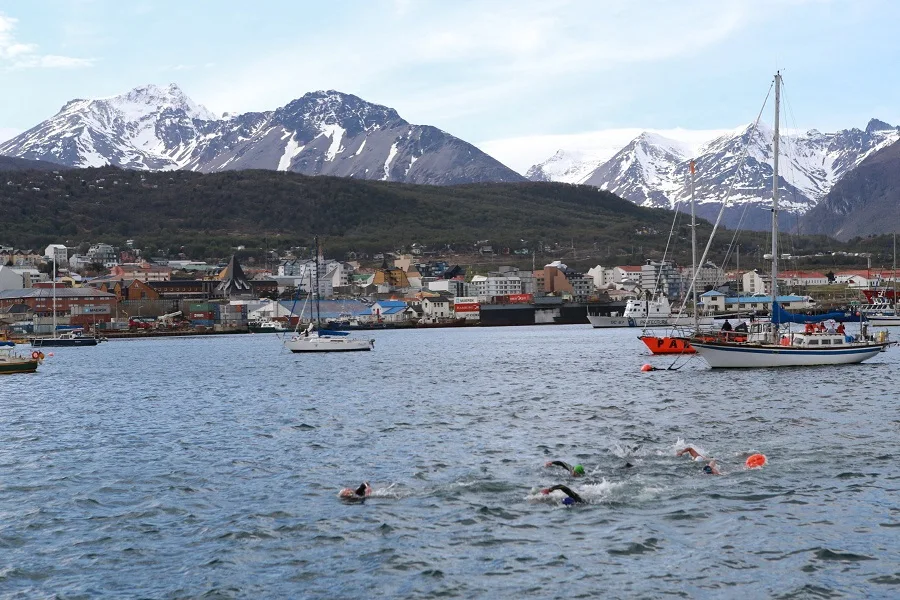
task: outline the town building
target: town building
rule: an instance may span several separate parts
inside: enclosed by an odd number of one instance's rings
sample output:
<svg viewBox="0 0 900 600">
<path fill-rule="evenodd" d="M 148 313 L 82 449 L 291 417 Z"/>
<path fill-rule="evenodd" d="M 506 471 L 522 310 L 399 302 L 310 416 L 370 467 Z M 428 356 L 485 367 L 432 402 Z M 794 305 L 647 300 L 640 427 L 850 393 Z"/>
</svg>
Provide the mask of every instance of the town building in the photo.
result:
<svg viewBox="0 0 900 600">
<path fill-rule="evenodd" d="M 734 313 L 741 312 L 745 313 L 756 311 L 770 312 L 772 307 L 772 297 L 761 294 L 747 296 L 729 297 L 723 293 L 716 290 L 712 290 L 701 295 L 701 300 L 705 312 L 720 313 Z M 810 296 L 786 295 L 780 295 L 777 300 L 781 306 L 788 310 L 807 310 L 815 307 L 815 303 Z"/>
</svg>

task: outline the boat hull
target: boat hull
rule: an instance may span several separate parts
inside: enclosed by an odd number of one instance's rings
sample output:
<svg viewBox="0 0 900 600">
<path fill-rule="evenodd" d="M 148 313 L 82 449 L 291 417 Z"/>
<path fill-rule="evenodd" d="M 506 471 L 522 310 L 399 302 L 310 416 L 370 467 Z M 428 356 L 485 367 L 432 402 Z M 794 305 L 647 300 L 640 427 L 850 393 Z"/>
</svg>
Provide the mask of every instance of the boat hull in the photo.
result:
<svg viewBox="0 0 900 600">
<path fill-rule="evenodd" d="M 24 373 L 32 373 L 36 372 L 39 362 L 38 360 L 10 360 L 6 361 L 0 361 L 0 375 Z"/>
<path fill-rule="evenodd" d="M 248 328 L 249 332 L 254 333 L 285 333 L 289 330 L 285 328 L 270 327 L 268 326 L 249 326 Z"/>
<path fill-rule="evenodd" d="M 297 338 L 290 340 L 284 342 L 285 347 L 294 353 L 319 352 L 338 352 L 371 351 L 374 347 L 374 340 L 350 339 L 346 338 L 321 336 L 316 336 L 308 338 Z"/>
<path fill-rule="evenodd" d="M 686 339 L 677 337 L 665 336 L 639 336 L 639 339 L 647 346 L 651 353 L 656 354 L 693 354 L 697 352 Z"/>
<path fill-rule="evenodd" d="M 900 326 L 900 316 L 876 315 L 867 315 L 866 318 L 872 326 Z"/>
<path fill-rule="evenodd" d="M 78 338 L 70 339 L 48 338 L 32 338 L 29 344 L 33 347 L 70 347 L 95 346 L 100 342 L 95 338 Z"/>
<path fill-rule="evenodd" d="M 762 344 L 734 344 L 691 341 L 691 344 L 711 368 L 759 368 L 851 364 L 859 363 L 878 355 L 889 343 L 849 345 L 832 348 L 800 348 Z"/>
<path fill-rule="evenodd" d="M 685 327 L 694 325 L 694 320 L 692 316 L 681 316 L 640 318 L 625 316 L 616 316 L 588 315 L 588 321 L 595 328 L 631 327 L 652 328 L 675 327 Z M 699 326 L 709 326 L 713 324 L 714 320 L 710 317 L 704 317 L 699 320 Z"/>
</svg>

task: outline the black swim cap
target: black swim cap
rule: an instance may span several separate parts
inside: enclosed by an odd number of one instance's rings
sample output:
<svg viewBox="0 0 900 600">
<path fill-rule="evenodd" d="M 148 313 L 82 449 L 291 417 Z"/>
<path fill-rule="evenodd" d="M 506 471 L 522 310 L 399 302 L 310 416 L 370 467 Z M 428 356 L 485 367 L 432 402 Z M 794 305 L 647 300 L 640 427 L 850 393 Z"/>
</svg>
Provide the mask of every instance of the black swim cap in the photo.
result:
<svg viewBox="0 0 900 600">
<path fill-rule="evenodd" d="M 713 470 L 711 466 L 709 465 L 705 465 L 703 468 L 703 472 L 708 474 L 712 474 L 713 472 Z"/>
</svg>

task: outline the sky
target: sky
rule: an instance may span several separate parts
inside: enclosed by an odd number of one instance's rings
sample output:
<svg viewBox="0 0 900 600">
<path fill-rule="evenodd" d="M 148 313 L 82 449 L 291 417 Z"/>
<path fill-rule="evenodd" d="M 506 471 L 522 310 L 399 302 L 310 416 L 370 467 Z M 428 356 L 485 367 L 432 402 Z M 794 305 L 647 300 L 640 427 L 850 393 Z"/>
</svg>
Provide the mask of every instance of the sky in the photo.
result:
<svg viewBox="0 0 900 600">
<path fill-rule="evenodd" d="M 472 143 L 519 172 L 563 149 L 603 154 L 628 142 L 634 131 L 673 132 L 696 138 L 704 131 L 732 129 L 755 120 L 776 69 L 783 71 L 789 128 L 827 131 L 864 126 L 871 117 L 900 124 L 900 79 L 894 70 L 900 59 L 895 29 L 900 20 L 900 2 L 889 0 L 581 0 L 344 0 L 340 2 L 196 0 L 0 0 L 0 141 L 53 116 L 69 99 L 114 96 L 146 83 L 177 83 L 193 100 L 218 113 L 272 110 L 312 90 L 334 89 L 395 108 L 408 122 L 435 126 Z"/>
</svg>

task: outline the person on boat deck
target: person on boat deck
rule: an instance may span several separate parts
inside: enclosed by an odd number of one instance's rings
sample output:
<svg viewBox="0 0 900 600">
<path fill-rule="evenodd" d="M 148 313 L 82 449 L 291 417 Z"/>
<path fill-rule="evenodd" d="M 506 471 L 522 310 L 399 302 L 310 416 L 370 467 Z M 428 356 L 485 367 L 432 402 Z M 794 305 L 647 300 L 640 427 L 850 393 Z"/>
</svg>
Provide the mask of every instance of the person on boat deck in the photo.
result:
<svg viewBox="0 0 900 600">
<path fill-rule="evenodd" d="M 836 332 L 836 325 L 834 320 L 830 320 L 828 323 L 827 328 L 827 332 L 831 334 L 837 333 Z"/>
<path fill-rule="evenodd" d="M 805 326 L 804 333 L 809 334 L 811 334 L 815 332 L 816 326 L 812 323 L 806 323 Z"/>
<path fill-rule="evenodd" d="M 843 322 L 839 323 L 836 329 L 836 333 L 843 335 L 845 334 L 845 328 Z"/>
<path fill-rule="evenodd" d="M 729 320 L 726 320 L 724 324 L 722 325 L 721 330 L 729 332 L 732 331 L 732 326 Z"/>
<path fill-rule="evenodd" d="M 675 454 L 679 457 L 685 454 L 689 454 L 693 460 L 708 460 L 708 458 L 701 454 L 691 447 L 686 447 Z M 717 467 L 715 458 L 713 459 L 702 468 L 704 474 L 720 475 L 721 473 Z"/>
<path fill-rule="evenodd" d="M 339 497 L 343 499 L 358 500 L 364 499 L 371 495 L 372 489 L 369 482 L 364 482 L 355 489 L 347 488 L 342 489 L 339 493 Z"/>
<path fill-rule="evenodd" d="M 573 477 L 577 477 L 584 476 L 585 471 L 582 465 L 578 464 L 574 466 L 562 461 L 556 460 L 554 461 L 549 461 L 545 463 L 545 467 L 558 466 L 563 468 L 567 470 Z"/>
<path fill-rule="evenodd" d="M 734 328 L 735 333 L 736 332 L 746 332 L 748 331 L 748 327 L 746 322 L 742 321 Z"/>
<path fill-rule="evenodd" d="M 547 495 L 556 490 L 562 491 L 567 497 L 563 499 L 563 504 L 568 506 L 577 503 L 584 503 L 584 500 L 575 492 L 565 485 L 559 484 L 541 490 L 541 494 Z"/>
</svg>

